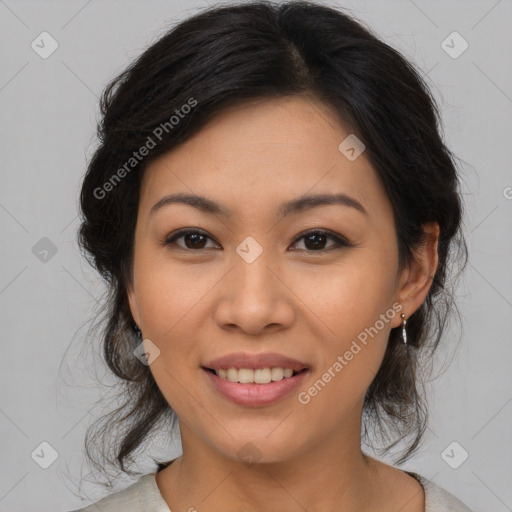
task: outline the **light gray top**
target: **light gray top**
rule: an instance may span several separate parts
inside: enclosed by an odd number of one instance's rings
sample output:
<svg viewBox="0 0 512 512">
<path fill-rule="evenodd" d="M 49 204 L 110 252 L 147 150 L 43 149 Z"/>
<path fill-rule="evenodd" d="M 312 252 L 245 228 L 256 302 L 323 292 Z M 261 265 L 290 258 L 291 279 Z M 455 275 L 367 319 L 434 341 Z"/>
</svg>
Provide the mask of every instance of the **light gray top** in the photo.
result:
<svg viewBox="0 0 512 512">
<path fill-rule="evenodd" d="M 163 498 L 156 483 L 155 472 L 140 477 L 138 481 L 121 491 L 112 494 L 84 508 L 71 512 L 171 512 Z M 473 512 L 459 500 L 442 488 L 418 474 L 407 472 L 421 483 L 425 491 L 425 497 L 426 505 L 425 512 Z"/>
</svg>

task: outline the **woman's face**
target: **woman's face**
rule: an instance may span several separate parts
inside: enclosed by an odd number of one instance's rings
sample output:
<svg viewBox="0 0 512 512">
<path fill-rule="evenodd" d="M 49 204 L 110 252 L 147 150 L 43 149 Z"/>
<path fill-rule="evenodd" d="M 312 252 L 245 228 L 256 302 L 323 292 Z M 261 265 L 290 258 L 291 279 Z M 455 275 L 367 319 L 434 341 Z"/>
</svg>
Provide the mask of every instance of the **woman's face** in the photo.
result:
<svg viewBox="0 0 512 512">
<path fill-rule="evenodd" d="M 325 105 L 298 97 L 256 101 L 225 112 L 181 146 L 150 164 L 143 178 L 135 237 L 134 282 L 129 288 L 130 307 L 135 320 L 141 328 L 150 357 L 150 369 L 162 393 L 179 416 L 184 450 L 189 442 L 233 460 L 285 461 L 327 442 L 345 446 L 348 436 L 359 441 L 360 417 L 364 394 L 380 367 L 391 327 L 400 326 L 401 304 L 407 316 L 415 309 L 404 300 L 406 274 L 400 273 L 392 207 L 364 152 L 354 159 L 361 147 L 350 150 L 350 139 L 338 149 L 349 134 Z M 287 381 L 280 369 L 256 372 L 258 380 L 280 379 L 266 384 L 231 383 L 207 370 L 215 359 L 233 354 L 248 357 L 245 361 L 216 363 L 219 368 L 291 367 L 291 362 L 256 357 L 270 353 L 295 360 L 305 371 Z M 161 199 L 178 193 L 196 198 L 197 205 Z M 318 195 L 343 198 L 339 201 L 307 200 Z M 244 370 L 237 375 L 250 381 L 254 375 Z M 184 227 L 197 233 L 173 236 Z M 283 205 L 297 202 L 298 206 L 283 209 Z"/>
</svg>

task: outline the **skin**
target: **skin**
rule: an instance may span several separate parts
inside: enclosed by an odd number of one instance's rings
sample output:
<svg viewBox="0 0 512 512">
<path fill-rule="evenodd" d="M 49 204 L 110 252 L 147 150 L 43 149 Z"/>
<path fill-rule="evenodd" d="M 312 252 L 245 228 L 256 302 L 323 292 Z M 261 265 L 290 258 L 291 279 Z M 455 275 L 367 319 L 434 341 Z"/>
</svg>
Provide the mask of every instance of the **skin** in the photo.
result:
<svg viewBox="0 0 512 512">
<path fill-rule="evenodd" d="M 423 487 L 407 473 L 362 454 L 360 433 L 363 398 L 381 364 L 391 328 L 401 326 L 401 311 L 409 318 L 427 296 L 437 265 L 438 224 L 425 225 L 431 240 L 418 251 L 415 263 L 399 272 L 397 243 L 391 204 L 364 152 L 352 162 L 337 148 L 349 133 L 329 107 L 309 97 L 293 97 L 255 101 L 222 112 L 193 138 L 151 163 L 143 176 L 135 238 L 133 281 L 128 287 L 130 310 L 143 333 L 161 352 L 149 367 L 165 398 L 179 416 L 183 455 L 155 477 L 161 493 L 173 512 L 195 510 L 234 512 L 270 510 L 294 511 L 379 511 L 424 512 Z M 300 391 L 307 390 L 351 345 L 352 341 L 397 302 L 402 308 L 307 405 L 299 403 L 296 392 L 273 405 L 253 408 L 238 406 L 217 394 L 200 368 L 208 360 L 234 352 L 277 352 L 304 361 L 311 369 Z M 275 212 L 280 204 L 305 194 L 344 192 L 360 201 L 369 215 L 343 205 L 324 205 L 279 219 Z M 150 215 L 150 208 L 168 193 L 199 193 L 234 211 L 233 217 L 205 213 L 185 204 L 171 204 Z M 298 235 L 311 228 L 324 229 L 346 238 L 352 245 L 337 248 L 334 239 L 319 240 L 319 250 Z M 235 250 L 250 235 L 264 250 L 250 265 Z M 207 240 L 181 238 L 167 247 L 164 240 L 180 228 L 196 228 L 207 233 Z M 236 453 L 249 442 L 258 450 L 260 461 L 248 466 Z"/>
</svg>

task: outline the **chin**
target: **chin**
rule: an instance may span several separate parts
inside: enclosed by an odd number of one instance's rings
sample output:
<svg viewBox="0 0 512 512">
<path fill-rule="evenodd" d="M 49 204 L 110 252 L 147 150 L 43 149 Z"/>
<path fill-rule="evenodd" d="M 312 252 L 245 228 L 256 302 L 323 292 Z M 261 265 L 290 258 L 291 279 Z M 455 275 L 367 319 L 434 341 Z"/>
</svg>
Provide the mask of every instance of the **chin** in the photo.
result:
<svg viewBox="0 0 512 512">
<path fill-rule="evenodd" d="M 217 445 L 217 449 L 225 457 L 235 462 L 243 463 L 250 467 L 259 464 L 269 464 L 285 462 L 294 458 L 298 457 L 303 449 L 295 436 L 268 435 L 266 430 L 259 432 L 259 435 L 243 435 L 230 437 L 228 443 L 221 446 Z"/>
</svg>

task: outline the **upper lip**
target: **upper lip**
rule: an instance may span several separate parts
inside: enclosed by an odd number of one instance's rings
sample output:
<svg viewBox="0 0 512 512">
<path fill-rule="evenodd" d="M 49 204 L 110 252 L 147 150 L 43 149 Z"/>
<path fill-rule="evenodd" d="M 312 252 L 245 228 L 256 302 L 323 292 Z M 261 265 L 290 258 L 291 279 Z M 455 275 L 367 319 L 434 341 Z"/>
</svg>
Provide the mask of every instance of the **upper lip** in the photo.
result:
<svg viewBox="0 0 512 512">
<path fill-rule="evenodd" d="M 270 352 L 253 354 L 245 353 L 234 353 L 223 356 L 207 362 L 203 367 L 210 369 L 246 368 L 251 369 L 255 369 L 269 367 L 276 367 L 289 368 L 297 372 L 309 367 L 305 363 L 278 353 L 271 353 Z"/>
</svg>

